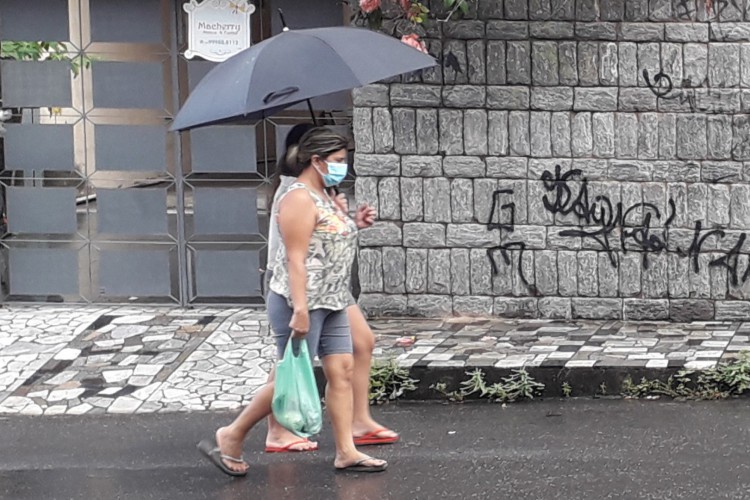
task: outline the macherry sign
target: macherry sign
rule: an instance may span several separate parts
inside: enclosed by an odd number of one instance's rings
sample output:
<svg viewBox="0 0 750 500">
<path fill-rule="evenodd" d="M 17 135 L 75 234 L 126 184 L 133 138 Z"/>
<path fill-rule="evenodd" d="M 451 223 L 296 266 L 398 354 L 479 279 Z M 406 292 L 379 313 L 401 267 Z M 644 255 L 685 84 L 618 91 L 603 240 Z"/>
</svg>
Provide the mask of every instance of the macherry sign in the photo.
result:
<svg viewBox="0 0 750 500">
<path fill-rule="evenodd" d="M 197 56 L 210 61 L 220 62 L 245 49 L 251 45 L 251 30 L 250 17 L 256 8 L 246 0 L 205 0 L 200 3 L 196 0 L 191 0 L 182 6 L 188 15 L 188 29 L 189 33 L 188 48 L 185 53 L 186 58 L 191 59 Z"/>
</svg>

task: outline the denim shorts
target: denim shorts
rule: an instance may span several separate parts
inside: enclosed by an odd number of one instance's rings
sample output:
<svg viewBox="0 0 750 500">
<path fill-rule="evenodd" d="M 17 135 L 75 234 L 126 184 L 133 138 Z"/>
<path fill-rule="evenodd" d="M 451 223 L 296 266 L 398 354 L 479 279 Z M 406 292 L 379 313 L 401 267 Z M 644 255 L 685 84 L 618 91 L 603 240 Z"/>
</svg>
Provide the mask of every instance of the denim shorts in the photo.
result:
<svg viewBox="0 0 750 500">
<path fill-rule="evenodd" d="M 353 348 L 350 327 L 346 310 L 336 311 L 325 309 L 316 309 L 309 312 L 310 322 L 310 328 L 306 337 L 310 354 L 313 358 L 317 355 L 321 358 L 334 354 L 353 354 Z M 267 312 L 271 328 L 274 334 L 279 360 L 283 357 L 284 350 L 292 332 L 289 326 L 293 313 L 292 309 L 288 304 L 286 298 L 270 290 L 267 296 Z"/>
</svg>

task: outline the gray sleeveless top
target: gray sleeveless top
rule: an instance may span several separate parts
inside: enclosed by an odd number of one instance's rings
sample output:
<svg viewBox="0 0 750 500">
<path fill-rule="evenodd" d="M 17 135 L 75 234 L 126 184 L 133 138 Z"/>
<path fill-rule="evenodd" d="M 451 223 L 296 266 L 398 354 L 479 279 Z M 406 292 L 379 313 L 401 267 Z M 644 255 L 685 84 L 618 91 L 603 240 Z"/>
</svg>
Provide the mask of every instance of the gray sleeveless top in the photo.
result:
<svg viewBox="0 0 750 500">
<path fill-rule="evenodd" d="M 353 220 L 338 209 L 330 198 L 323 199 L 303 183 L 293 183 L 281 198 L 296 189 L 305 189 L 314 201 L 318 216 L 315 228 L 311 237 L 306 261 L 307 279 L 307 300 L 309 310 L 319 309 L 342 310 L 354 303 L 350 290 L 350 278 L 357 247 L 357 227 Z M 272 291 L 285 297 L 292 307 L 286 248 L 282 239 L 280 243 L 270 285 Z"/>
</svg>

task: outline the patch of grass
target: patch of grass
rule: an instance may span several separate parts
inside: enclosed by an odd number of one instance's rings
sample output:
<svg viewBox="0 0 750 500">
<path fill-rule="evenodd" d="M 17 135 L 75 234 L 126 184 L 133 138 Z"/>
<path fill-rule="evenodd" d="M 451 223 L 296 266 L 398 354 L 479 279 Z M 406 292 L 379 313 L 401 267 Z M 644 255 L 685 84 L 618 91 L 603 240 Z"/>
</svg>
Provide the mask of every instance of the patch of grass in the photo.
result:
<svg viewBox="0 0 750 500">
<path fill-rule="evenodd" d="M 738 360 L 727 363 L 721 363 L 713 368 L 702 370 L 682 370 L 671 376 L 665 381 L 642 378 L 640 382 L 636 383 L 629 377 L 623 381 L 621 393 L 624 397 L 635 398 L 665 396 L 676 399 L 695 400 L 709 400 L 726 399 L 744 394 L 750 387 L 750 353 L 742 351 Z"/>
<path fill-rule="evenodd" d="M 370 404 L 380 404 L 400 398 L 406 392 L 416 390 L 419 380 L 411 379 L 409 370 L 399 366 L 395 358 L 383 361 L 373 361 L 370 373 L 370 385 L 369 398 Z"/>
<path fill-rule="evenodd" d="M 564 382 L 562 385 L 562 393 L 565 398 L 568 398 L 572 396 L 572 388 L 568 382 Z"/>
<path fill-rule="evenodd" d="M 544 384 L 537 382 L 523 369 L 514 370 L 510 376 L 502 378 L 501 382 L 490 384 L 486 381 L 484 373 L 480 368 L 466 373 L 469 378 L 461 382 L 459 390 L 449 392 L 445 383 L 434 384 L 431 388 L 447 397 L 450 401 L 459 402 L 474 394 L 480 398 L 486 398 L 494 402 L 508 403 L 523 399 L 532 399 L 541 394 L 544 388 Z"/>
</svg>

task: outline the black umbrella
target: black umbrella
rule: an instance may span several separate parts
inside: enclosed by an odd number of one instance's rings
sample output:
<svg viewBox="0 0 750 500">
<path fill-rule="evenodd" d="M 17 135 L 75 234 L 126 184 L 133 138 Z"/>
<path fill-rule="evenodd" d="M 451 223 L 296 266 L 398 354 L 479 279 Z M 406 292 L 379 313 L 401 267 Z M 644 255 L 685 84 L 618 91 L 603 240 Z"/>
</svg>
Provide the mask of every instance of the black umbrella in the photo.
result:
<svg viewBox="0 0 750 500">
<path fill-rule="evenodd" d="M 317 97 L 370 84 L 387 78 L 437 65 L 434 58 L 415 49 L 392 37 L 365 29 L 348 27 L 329 27 L 284 32 L 248 48 L 216 66 L 201 80 L 175 118 L 170 130 L 176 131 L 237 120 L 248 120 L 264 118 L 292 105 Z"/>
</svg>

